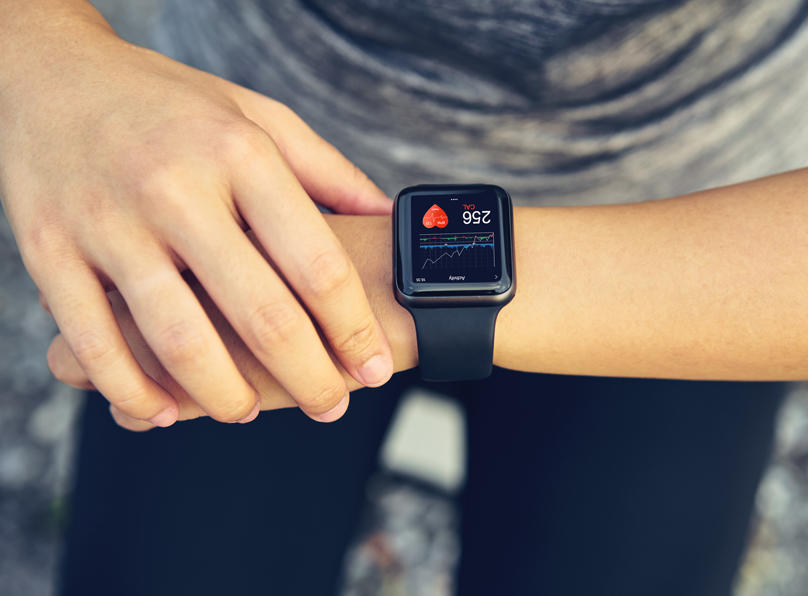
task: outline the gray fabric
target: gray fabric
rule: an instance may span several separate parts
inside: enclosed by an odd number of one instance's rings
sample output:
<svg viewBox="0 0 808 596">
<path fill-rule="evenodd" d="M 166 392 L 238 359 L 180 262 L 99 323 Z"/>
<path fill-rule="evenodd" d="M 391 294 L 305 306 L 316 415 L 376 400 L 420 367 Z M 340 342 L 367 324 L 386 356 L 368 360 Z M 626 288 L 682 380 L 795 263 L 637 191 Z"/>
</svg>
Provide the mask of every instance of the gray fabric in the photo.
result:
<svg viewBox="0 0 808 596">
<path fill-rule="evenodd" d="M 627 202 L 670 196 L 804 166 L 808 157 L 808 27 L 804 22 L 808 4 L 805 0 L 754 1 L 734 0 L 659 2 L 639 0 L 438 1 L 326 0 L 165 0 L 154 39 L 157 48 L 181 60 L 256 89 L 289 105 L 320 133 L 364 169 L 390 196 L 405 185 L 424 182 L 493 182 L 508 188 L 518 204 L 582 204 Z"/>
</svg>

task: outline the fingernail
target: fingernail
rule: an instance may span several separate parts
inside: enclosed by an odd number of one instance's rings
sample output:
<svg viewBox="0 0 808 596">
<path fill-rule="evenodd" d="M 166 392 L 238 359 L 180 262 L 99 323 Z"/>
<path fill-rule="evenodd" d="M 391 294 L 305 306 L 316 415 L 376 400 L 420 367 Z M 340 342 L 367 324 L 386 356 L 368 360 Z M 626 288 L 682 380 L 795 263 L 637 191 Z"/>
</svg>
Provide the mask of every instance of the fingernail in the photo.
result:
<svg viewBox="0 0 808 596">
<path fill-rule="evenodd" d="M 260 410 L 260 407 L 257 401 L 250 413 L 245 417 L 237 421 L 237 422 L 242 424 L 250 422 L 257 418 Z"/>
<path fill-rule="evenodd" d="M 377 386 L 386 382 L 392 375 L 393 364 L 391 358 L 378 354 L 369 359 L 365 364 L 360 367 L 358 372 L 363 383 L 368 386 Z"/>
<path fill-rule="evenodd" d="M 349 393 L 346 394 L 337 405 L 327 412 L 320 415 L 314 416 L 314 419 L 320 422 L 333 422 L 342 416 L 347 409 L 349 400 Z"/>
<path fill-rule="evenodd" d="M 149 421 L 153 424 L 162 427 L 169 427 L 175 422 L 177 417 L 176 410 L 174 407 L 168 407 L 153 417 Z"/>
</svg>

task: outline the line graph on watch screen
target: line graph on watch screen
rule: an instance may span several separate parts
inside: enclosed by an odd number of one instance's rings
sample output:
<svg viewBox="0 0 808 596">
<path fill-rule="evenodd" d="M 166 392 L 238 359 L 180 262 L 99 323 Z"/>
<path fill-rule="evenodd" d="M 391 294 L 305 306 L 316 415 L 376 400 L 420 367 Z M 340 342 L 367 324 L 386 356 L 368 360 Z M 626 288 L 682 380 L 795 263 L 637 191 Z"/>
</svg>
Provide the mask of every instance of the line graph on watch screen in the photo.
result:
<svg viewBox="0 0 808 596">
<path fill-rule="evenodd" d="M 494 270 L 496 263 L 494 232 L 486 233 L 432 233 L 419 235 L 419 241 L 420 253 L 423 257 L 420 264 L 416 266 L 416 271 L 455 270 L 476 270 L 483 269 Z"/>
</svg>

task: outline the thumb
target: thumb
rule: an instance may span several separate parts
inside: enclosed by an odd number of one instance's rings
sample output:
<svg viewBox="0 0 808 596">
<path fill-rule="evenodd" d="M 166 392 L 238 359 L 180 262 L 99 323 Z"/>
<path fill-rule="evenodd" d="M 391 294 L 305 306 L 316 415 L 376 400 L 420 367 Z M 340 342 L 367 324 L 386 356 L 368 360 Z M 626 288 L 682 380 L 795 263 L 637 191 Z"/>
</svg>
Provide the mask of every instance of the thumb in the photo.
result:
<svg viewBox="0 0 808 596">
<path fill-rule="evenodd" d="M 307 123 L 290 108 L 282 103 L 242 87 L 237 87 L 237 99 L 246 117 L 255 122 L 269 134 L 282 153 L 288 164 L 310 197 L 320 204 L 342 214 L 375 215 L 389 215 L 392 211 L 392 201 L 361 169 L 345 157 L 339 150 L 317 134 Z"/>
</svg>

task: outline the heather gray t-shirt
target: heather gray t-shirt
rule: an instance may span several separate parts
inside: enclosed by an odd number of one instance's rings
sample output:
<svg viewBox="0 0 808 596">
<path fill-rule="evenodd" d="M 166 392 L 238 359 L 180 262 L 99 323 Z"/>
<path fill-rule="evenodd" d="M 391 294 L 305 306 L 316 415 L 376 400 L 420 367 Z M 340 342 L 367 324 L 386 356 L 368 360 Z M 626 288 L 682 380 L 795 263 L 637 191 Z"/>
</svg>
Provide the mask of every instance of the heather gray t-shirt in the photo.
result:
<svg viewBox="0 0 808 596">
<path fill-rule="evenodd" d="M 161 0 L 162 11 L 155 33 L 155 47 L 171 56 L 250 87 L 286 103 L 372 177 L 391 196 L 404 185 L 431 182 L 492 182 L 506 187 L 517 204 L 557 205 L 629 202 L 670 196 L 808 165 L 808 0 L 695 0 L 393 0 Z"/>
</svg>

